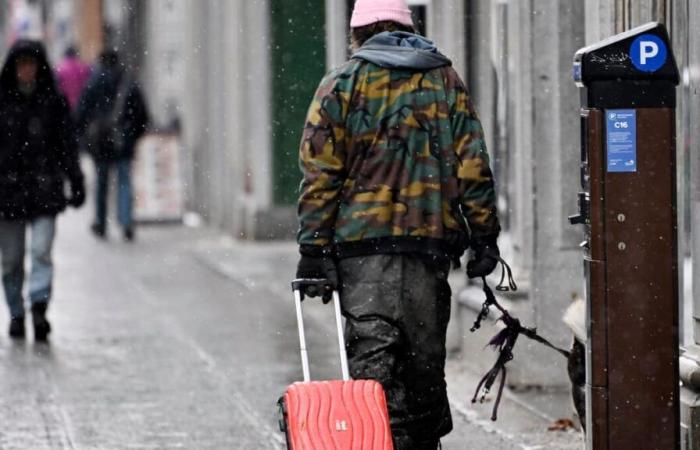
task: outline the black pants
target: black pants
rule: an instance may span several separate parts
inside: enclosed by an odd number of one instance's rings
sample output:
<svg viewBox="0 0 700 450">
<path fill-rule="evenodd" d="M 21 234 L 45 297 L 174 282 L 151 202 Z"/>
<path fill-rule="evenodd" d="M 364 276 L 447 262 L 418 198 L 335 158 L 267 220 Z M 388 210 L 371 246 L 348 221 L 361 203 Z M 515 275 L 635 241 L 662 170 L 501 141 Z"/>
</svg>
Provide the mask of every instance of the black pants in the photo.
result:
<svg viewBox="0 0 700 450">
<path fill-rule="evenodd" d="M 444 371 L 446 355 L 445 341 L 450 312 L 451 291 L 447 281 L 449 264 L 437 265 L 411 255 L 374 255 L 344 259 L 339 264 L 343 311 L 347 319 L 345 331 L 351 377 L 362 379 L 375 379 L 383 385 L 387 399 L 396 449 L 435 449 L 438 439 L 451 431 L 452 423 L 446 388 Z"/>
</svg>

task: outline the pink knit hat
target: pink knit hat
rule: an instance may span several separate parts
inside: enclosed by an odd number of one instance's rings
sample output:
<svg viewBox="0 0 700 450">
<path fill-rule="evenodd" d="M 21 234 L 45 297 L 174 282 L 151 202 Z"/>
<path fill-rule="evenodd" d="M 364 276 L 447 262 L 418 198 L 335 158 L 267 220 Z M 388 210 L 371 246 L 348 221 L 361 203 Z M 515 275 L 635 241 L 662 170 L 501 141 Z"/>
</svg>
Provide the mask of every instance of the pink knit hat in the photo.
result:
<svg viewBox="0 0 700 450">
<path fill-rule="evenodd" d="M 413 27 L 413 22 L 411 12 L 407 5 L 405 0 L 356 0 L 350 24 L 351 28 L 355 28 L 364 26 L 381 21 L 392 21 L 403 25 Z"/>
</svg>

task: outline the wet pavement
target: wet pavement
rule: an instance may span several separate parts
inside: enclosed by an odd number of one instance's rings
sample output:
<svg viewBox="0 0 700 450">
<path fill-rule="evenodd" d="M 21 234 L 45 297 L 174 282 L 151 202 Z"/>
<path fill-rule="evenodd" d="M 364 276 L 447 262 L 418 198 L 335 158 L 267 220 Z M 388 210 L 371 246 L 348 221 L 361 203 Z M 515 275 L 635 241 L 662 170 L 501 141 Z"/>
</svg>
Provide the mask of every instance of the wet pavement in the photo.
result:
<svg viewBox="0 0 700 450">
<path fill-rule="evenodd" d="M 34 344 L 30 331 L 26 342 L 12 342 L 6 337 L 7 309 L 0 309 L 0 449 L 284 449 L 283 435 L 278 431 L 275 403 L 287 384 L 300 378 L 295 318 L 288 285 L 297 259 L 294 243 L 240 243 L 207 230 L 173 226 L 140 227 L 135 244 L 123 243 L 114 229 L 108 241 L 98 241 L 88 234 L 88 212 L 84 210 L 60 216 L 55 251 L 56 272 L 55 295 L 49 314 L 55 328 L 49 344 Z M 472 408 L 466 400 L 479 376 L 468 372 L 469 358 L 462 356 L 450 361 L 448 368 L 455 418 L 455 431 L 444 440 L 444 449 L 580 449 L 578 433 L 546 433 L 549 417 L 527 406 L 515 395 L 508 392 L 502 406 L 501 419 L 495 424 L 489 421 L 490 406 Z M 314 378 L 337 377 L 332 310 L 319 304 L 308 304 L 307 326 Z"/>
</svg>

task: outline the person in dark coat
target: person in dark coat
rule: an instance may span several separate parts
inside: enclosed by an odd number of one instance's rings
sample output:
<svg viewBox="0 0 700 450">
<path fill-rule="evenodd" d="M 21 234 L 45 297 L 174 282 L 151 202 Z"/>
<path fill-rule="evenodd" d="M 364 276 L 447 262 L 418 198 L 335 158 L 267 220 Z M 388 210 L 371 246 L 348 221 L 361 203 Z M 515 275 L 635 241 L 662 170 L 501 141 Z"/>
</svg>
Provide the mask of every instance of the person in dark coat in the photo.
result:
<svg viewBox="0 0 700 450">
<path fill-rule="evenodd" d="M 109 175 L 114 168 L 117 172 L 117 216 L 126 240 L 133 240 L 134 230 L 132 212 L 132 197 L 131 168 L 137 141 L 144 133 L 148 123 L 148 112 L 141 90 L 133 77 L 121 67 L 118 54 L 114 51 L 106 50 L 100 56 L 99 67 L 94 72 L 81 96 L 78 108 L 78 126 L 88 152 L 93 157 L 96 170 L 96 202 L 95 219 L 91 228 L 94 234 L 102 239 L 106 236 L 107 194 Z"/>
<path fill-rule="evenodd" d="M 51 252 L 56 226 L 56 216 L 69 204 L 75 207 L 81 206 L 85 198 L 84 182 L 73 137 L 73 125 L 67 100 L 58 92 L 43 45 L 38 41 L 18 40 L 10 50 L 0 74 L 0 257 L 2 261 L 2 282 L 11 317 L 9 332 L 12 338 L 23 338 L 25 334 L 25 311 L 23 298 L 25 242 L 26 229 L 31 228 L 31 241 L 30 245 L 31 267 L 28 290 L 36 340 L 45 340 L 52 327 L 46 319 L 46 311 L 51 295 L 53 272 Z M 66 196 L 66 180 L 70 186 L 70 195 Z"/>
</svg>

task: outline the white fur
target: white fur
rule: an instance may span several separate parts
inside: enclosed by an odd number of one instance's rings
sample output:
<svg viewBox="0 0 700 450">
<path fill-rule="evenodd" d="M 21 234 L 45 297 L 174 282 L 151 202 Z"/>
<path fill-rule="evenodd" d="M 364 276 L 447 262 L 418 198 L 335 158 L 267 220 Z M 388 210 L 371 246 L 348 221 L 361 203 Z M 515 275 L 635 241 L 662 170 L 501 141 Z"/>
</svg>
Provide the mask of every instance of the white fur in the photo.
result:
<svg viewBox="0 0 700 450">
<path fill-rule="evenodd" d="M 579 297 L 578 296 L 567 309 L 563 317 L 564 322 L 572 331 L 576 339 L 585 344 L 587 339 L 586 324 L 586 304 L 584 300 Z"/>
</svg>

